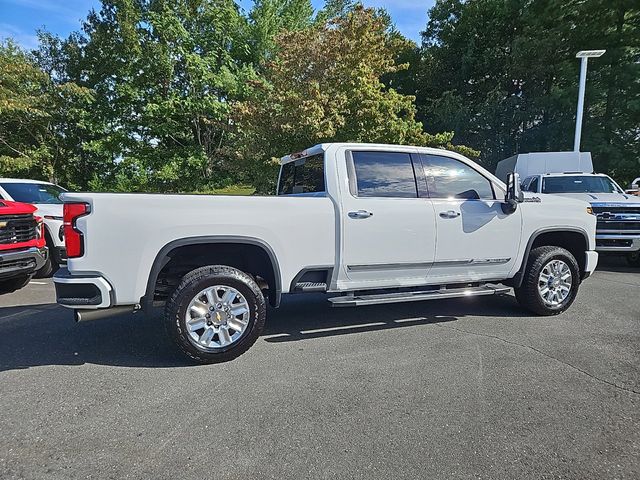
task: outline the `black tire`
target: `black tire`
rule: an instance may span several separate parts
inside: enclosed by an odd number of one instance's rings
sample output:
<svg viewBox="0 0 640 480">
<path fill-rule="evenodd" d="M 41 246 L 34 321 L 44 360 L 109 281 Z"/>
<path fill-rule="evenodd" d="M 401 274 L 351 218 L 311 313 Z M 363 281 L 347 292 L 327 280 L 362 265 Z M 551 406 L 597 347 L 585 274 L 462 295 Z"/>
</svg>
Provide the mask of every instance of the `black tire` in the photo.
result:
<svg viewBox="0 0 640 480">
<path fill-rule="evenodd" d="M 199 363 L 206 364 L 218 363 L 233 360 L 249 349 L 255 342 L 263 330 L 266 318 L 266 302 L 263 294 L 253 278 L 243 272 L 231 267 L 215 265 L 202 267 L 194 270 L 184 276 L 170 297 L 165 308 L 164 322 L 167 333 L 182 352 L 192 359 Z M 246 299 L 249 309 L 249 316 L 247 325 L 240 338 L 227 347 L 219 347 L 213 352 L 196 347 L 189 337 L 186 326 L 187 307 L 200 291 L 215 285 L 229 286 L 238 291 Z"/>
<path fill-rule="evenodd" d="M 633 267 L 640 267 L 640 251 L 635 251 L 637 252 L 632 252 L 628 254 L 627 254 L 626 258 L 629 265 Z"/>
<path fill-rule="evenodd" d="M 31 279 L 30 275 L 12 278 L 5 280 L 0 280 L 0 295 L 14 292 L 24 287 L 28 284 Z"/>
<path fill-rule="evenodd" d="M 519 288 L 515 288 L 515 295 L 521 306 L 539 315 L 546 316 L 557 315 L 568 309 L 576 298 L 580 282 L 580 276 L 579 267 L 575 258 L 570 252 L 563 248 L 555 246 L 542 246 L 536 248 L 531 251 L 528 259 L 522 284 Z M 557 305 L 551 306 L 545 303 L 538 289 L 538 284 L 541 273 L 544 267 L 553 260 L 561 260 L 568 266 L 572 276 L 572 282 L 569 293 L 565 299 Z"/>
<path fill-rule="evenodd" d="M 46 233 L 46 244 L 48 248 L 48 252 L 46 261 L 44 265 L 34 274 L 34 278 L 46 278 L 50 277 L 58 270 L 59 266 L 55 261 L 53 257 L 54 247 L 48 233 Z"/>
<path fill-rule="evenodd" d="M 53 274 L 59 267 L 53 259 L 51 254 L 51 250 L 49 250 L 46 261 L 42 267 L 34 274 L 34 278 L 47 278 L 52 276 Z"/>
</svg>

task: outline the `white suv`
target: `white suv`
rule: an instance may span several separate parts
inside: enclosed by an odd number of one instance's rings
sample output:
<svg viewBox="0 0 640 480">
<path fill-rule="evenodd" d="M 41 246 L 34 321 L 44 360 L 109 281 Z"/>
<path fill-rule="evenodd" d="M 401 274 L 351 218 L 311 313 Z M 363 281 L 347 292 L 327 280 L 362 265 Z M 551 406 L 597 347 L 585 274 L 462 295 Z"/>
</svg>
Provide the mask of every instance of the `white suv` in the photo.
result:
<svg viewBox="0 0 640 480">
<path fill-rule="evenodd" d="M 50 253 L 46 263 L 37 273 L 36 277 L 46 277 L 51 275 L 61 263 L 66 263 L 66 254 L 63 231 L 63 204 L 59 197 L 66 190 L 59 186 L 45 181 L 22 179 L 0 178 L 0 199 L 32 204 L 38 208 L 36 214 L 42 217 L 45 225 L 45 231 L 46 243 Z"/>
</svg>

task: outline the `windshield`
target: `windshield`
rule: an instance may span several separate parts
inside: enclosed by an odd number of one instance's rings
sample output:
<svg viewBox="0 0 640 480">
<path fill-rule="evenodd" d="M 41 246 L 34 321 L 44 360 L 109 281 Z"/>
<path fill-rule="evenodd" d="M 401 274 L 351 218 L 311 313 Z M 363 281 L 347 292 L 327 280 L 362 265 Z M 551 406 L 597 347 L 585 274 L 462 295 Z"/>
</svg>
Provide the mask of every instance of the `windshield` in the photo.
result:
<svg viewBox="0 0 640 480">
<path fill-rule="evenodd" d="M 11 196 L 14 201 L 27 203 L 42 204 L 62 204 L 63 202 L 59 199 L 59 195 L 67 190 L 58 186 L 40 183 L 1 183 L 2 188 Z"/>
<path fill-rule="evenodd" d="M 601 176 L 559 176 L 544 178 L 543 184 L 542 193 L 548 193 L 552 194 L 557 193 L 622 193 L 610 178 Z"/>
</svg>

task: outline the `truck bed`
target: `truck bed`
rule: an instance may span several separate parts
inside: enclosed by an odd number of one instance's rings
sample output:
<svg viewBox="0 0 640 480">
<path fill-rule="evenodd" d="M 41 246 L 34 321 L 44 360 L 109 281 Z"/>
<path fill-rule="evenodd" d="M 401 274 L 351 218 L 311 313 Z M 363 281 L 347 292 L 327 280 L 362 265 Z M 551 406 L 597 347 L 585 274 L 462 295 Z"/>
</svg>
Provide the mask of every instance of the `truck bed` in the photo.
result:
<svg viewBox="0 0 640 480">
<path fill-rule="evenodd" d="M 332 201 L 328 197 L 274 196 L 237 196 L 86 193 L 67 193 L 63 195 L 64 202 L 87 202 L 91 208 L 91 213 L 78 219 L 76 225 L 81 232 L 89 232 L 85 237 L 85 255 L 68 260 L 69 271 L 78 275 L 99 272 L 113 285 L 117 285 L 115 305 L 137 304 L 145 293 L 151 267 L 158 253 L 168 244 L 178 239 L 198 237 L 253 238 L 268 244 L 279 261 L 283 293 L 287 293 L 291 281 L 302 268 L 318 265 L 333 265 L 335 260 L 336 218 Z"/>
</svg>

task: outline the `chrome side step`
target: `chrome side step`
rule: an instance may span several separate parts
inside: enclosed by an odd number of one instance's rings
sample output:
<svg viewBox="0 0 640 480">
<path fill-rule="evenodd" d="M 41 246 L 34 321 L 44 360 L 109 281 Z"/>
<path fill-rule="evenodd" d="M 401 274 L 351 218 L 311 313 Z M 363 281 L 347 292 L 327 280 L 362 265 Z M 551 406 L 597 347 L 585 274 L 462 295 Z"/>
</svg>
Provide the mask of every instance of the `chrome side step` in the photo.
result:
<svg viewBox="0 0 640 480">
<path fill-rule="evenodd" d="M 312 282 L 300 282 L 295 285 L 294 291 L 307 293 L 310 292 L 326 292 L 327 287 L 326 283 Z"/>
<path fill-rule="evenodd" d="M 452 298 L 492 295 L 510 292 L 510 287 L 483 285 L 474 287 L 445 289 L 425 291 L 416 291 L 395 293 L 356 295 L 348 295 L 329 298 L 328 301 L 335 307 L 346 307 L 395 303 Z"/>
</svg>

